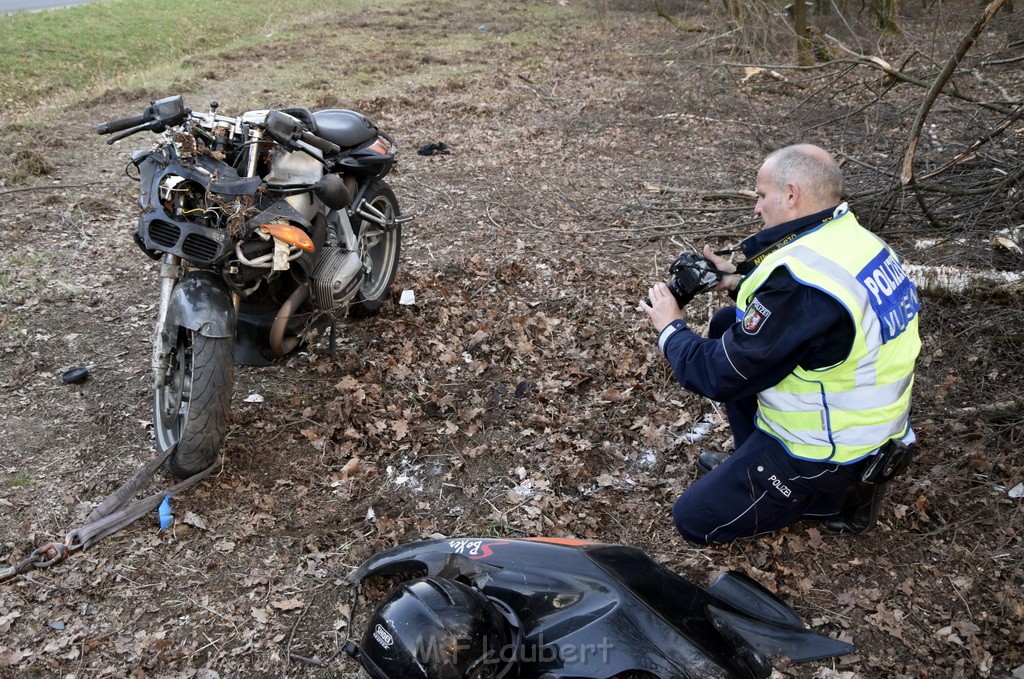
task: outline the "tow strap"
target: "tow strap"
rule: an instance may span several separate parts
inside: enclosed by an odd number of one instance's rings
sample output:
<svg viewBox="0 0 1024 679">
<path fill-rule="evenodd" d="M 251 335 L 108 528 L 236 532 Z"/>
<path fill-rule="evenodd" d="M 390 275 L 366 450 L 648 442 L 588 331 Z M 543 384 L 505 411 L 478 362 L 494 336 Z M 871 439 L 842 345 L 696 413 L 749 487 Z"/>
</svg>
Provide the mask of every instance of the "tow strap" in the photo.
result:
<svg viewBox="0 0 1024 679">
<path fill-rule="evenodd" d="M 207 477 L 218 466 L 219 458 L 208 468 L 165 490 L 136 501 L 131 501 L 140 488 L 146 484 L 176 448 L 176 444 L 150 462 L 91 511 L 82 526 L 67 533 L 63 542 L 54 542 L 38 547 L 26 558 L 17 564 L 0 570 L 0 583 L 35 569 L 47 568 L 61 562 L 74 552 L 86 549 L 157 508 L 164 500 L 193 486 Z"/>
</svg>

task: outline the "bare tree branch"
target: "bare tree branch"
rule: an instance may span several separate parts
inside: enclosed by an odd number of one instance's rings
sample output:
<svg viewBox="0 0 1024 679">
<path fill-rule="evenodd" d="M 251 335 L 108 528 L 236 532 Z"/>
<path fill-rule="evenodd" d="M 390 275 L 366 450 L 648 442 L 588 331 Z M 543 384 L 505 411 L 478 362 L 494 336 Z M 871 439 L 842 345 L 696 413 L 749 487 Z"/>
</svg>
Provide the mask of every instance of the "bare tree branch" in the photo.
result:
<svg viewBox="0 0 1024 679">
<path fill-rule="evenodd" d="M 838 48 L 851 56 L 856 63 L 873 67 L 881 70 L 896 80 L 921 87 L 927 88 L 934 84 L 922 79 L 914 77 L 891 65 L 879 57 L 860 54 L 853 51 L 836 38 L 825 35 Z M 940 93 L 1007 115 L 1013 111 L 1012 107 L 997 103 L 984 101 L 945 87 L 946 77 L 943 81 Z M 995 2 L 1004 2 L 1007 0 L 995 0 Z"/>
<path fill-rule="evenodd" d="M 950 58 L 934 81 L 926 94 L 912 127 L 907 148 L 904 155 L 900 180 L 903 185 L 907 185 L 913 181 L 913 163 L 922 128 L 930 110 L 965 55 L 974 44 L 980 34 L 992 19 L 998 10 L 1005 4 L 1006 0 L 993 0 L 985 9 L 982 15 L 963 39 L 954 54 Z"/>
<path fill-rule="evenodd" d="M 995 128 L 988 132 L 984 137 L 980 137 L 967 148 L 960 152 L 952 159 L 941 167 L 918 177 L 918 181 L 929 179 L 948 170 L 966 159 L 971 158 L 978 149 L 985 144 L 1002 135 L 1007 129 L 1021 118 L 1024 114 L 1024 105 L 1020 105 L 1018 109 Z"/>
<path fill-rule="evenodd" d="M 706 30 L 704 26 L 684 24 L 664 10 L 661 6 L 659 0 L 652 0 L 657 15 L 667 21 L 678 29 L 685 32 L 700 32 Z"/>
</svg>

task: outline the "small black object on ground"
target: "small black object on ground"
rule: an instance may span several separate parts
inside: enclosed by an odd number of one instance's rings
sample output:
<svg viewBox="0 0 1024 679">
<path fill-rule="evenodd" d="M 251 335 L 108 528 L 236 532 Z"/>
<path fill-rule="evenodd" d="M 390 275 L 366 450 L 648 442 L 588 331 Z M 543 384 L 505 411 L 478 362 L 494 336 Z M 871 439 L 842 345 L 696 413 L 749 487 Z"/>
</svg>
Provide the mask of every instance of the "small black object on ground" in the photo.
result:
<svg viewBox="0 0 1024 679">
<path fill-rule="evenodd" d="M 61 374 L 61 381 L 65 384 L 80 384 L 85 382 L 89 378 L 90 374 L 87 368 L 83 367 L 77 367 L 68 370 Z"/>
</svg>

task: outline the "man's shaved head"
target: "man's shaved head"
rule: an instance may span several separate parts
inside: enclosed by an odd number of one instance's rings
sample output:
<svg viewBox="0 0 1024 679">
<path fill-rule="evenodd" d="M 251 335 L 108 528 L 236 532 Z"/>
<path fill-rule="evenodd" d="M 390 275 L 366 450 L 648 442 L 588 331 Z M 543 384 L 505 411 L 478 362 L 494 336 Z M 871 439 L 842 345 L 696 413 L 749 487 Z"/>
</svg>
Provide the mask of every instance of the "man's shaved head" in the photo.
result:
<svg viewBox="0 0 1024 679">
<path fill-rule="evenodd" d="M 810 144 L 796 144 L 778 150 L 768 156 L 764 164 L 776 189 L 782 191 L 787 184 L 796 184 L 800 186 L 807 200 L 820 209 L 825 209 L 838 204 L 841 200 L 843 185 L 842 171 L 830 154 L 820 147 Z"/>
</svg>

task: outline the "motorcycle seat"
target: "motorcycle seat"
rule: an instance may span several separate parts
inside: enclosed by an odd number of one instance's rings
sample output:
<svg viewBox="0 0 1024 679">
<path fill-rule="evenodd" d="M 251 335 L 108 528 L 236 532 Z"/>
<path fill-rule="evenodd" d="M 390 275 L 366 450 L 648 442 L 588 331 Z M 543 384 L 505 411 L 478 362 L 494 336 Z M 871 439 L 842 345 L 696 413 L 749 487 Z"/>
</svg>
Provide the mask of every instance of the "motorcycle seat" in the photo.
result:
<svg viewBox="0 0 1024 679">
<path fill-rule="evenodd" d="M 354 111 L 343 109 L 329 109 L 313 113 L 317 129 L 316 134 L 345 149 L 354 148 L 376 138 L 378 131 L 373 122 L 365 116 Z"/>
</svg>

